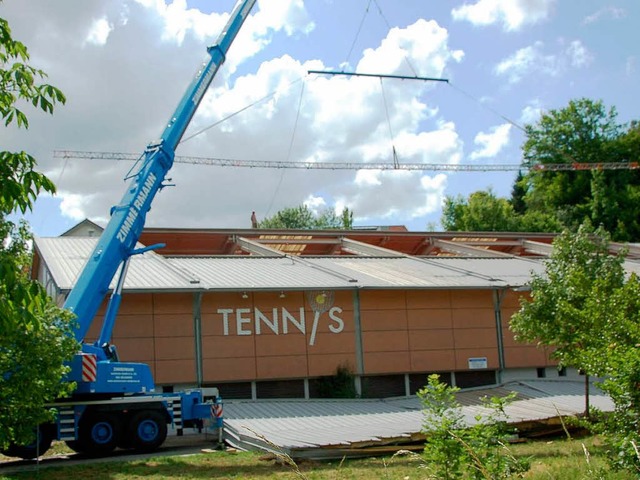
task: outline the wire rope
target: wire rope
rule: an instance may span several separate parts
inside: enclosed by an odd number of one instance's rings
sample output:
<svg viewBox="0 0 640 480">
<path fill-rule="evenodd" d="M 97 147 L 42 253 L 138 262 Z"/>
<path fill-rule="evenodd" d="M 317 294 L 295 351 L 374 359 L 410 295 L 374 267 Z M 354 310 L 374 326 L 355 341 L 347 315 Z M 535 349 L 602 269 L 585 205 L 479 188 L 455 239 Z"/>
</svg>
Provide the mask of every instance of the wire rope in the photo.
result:
<svg viewBox="0 0 640 480">
<path fill-rule="evenodd" d="M 373 0 L 377 8 L 379 13 L 386 25 L 389 31 L 392 29 L 392 28 L 389 22 L 383 12 L 377 0 Z M 418 75 L 416 70 L 410 61 L 407 54 L 406 56 L 405 54 L 404 59 L 409 67 L 413 74 L 417 77 Z"/>
<path fill-rule="evenodd" d="M 287 162 L 289 162 L 293 148 L 293 146 L 297 129 L 301 110 L 305 87 L 305 82 L 302 82 L 300 94 L 298 101 L 298 105 L 292 134 L 286 158 Z M 271 198 L 270 202 L 265 214 L 266 219 L 269 215 L 282 184 L 285 172 L 285 169 L 282 169 L 278 183 Z"/>
<path fill-rule="evenodd" d="M 482 107 L 501 118 L 507 122 L 523 132 L 527 132 L 524 127 L 513 120 L 487 105 L 480 100 L 469 93 L 463 90 L 459 87 L 452 84 L 449 80 L 448 84 L 456 90 L 469 98 L 477 103 Z"/>
<path fill-rule="evenodd" d="M 397 154 L 394 142 L 394 136 L 389 113 L 388 105 L 384 88 L 383 79 L 379 78 L 382 95 L 383 101 L 389 134 L 392 147 L 393 159 L 394 166 L 397 168 L 399 163 L 398 161 Z"/>
<path fill-rule="evenodd" d="M 361 20 L 354 39 L 350 48 L 347 56 L 343 65 L 348 65 L 350 58 L 360 34 L 366 18 L 369 12 L 370 7 L 373 0 L 369 0 L 366 8 Z"/>
<path fill-rule="evenodd" d="M 247 110 L 262 102 L 271 98 L 282 90 L 275 90 L 262 97 L 240 109 L 232 113 L 208 126 L 182 139 L 179 144 L 181 144 L 190 140 L 200 135 L 206 131 L 219 125 Z M 285 91 L 292 87 L 295 84 L 302 81 L 305 77 L 301 77 L 291 82 L 285 87 Z"/>
</svg>

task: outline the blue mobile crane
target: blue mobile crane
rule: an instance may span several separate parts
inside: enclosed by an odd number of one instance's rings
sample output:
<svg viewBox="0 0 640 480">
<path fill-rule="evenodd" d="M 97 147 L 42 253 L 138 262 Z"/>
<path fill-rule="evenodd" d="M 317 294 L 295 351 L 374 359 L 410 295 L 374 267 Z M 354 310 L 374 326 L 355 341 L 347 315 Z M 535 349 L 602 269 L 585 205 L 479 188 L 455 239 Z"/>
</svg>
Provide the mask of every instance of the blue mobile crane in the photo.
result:
<svg viewBox="0 0 640 480">
<path fill-rule="evenodd" d="M 220 429 L 222 420 L 218 414 L 222 402 L 219 397 L 205 401 L 203 390 L 199 389 L 174 393 L 157 393 L 148 364 L 122 362 L 110 341 L 120 303 L 129 258 L 164 245 L 136 248 L 154 197 L 165 185 L 165 178 L 173 164 L 175 151 L 203 96 L 217 72 L 238 32 L 257 0 L 238 0 L 225 27 L 214 44 L 207 49 L 210 58 L 198 71 L 158 140 L 149 144 L 142 155 L 140 167 L 134 175 L 120 203 L 112 208 L 110 220 L 63 306 L 76 314 L 77 326 L 75 336 L 83 347 L 71 362 L 68 380 L 76 382 L 77 388 L 70 398 L 59 399 L 48 406 L 56 410 L 56 420 L 52 423 L 38 426 L 36 440 L 33 444 L 24 446 L 11 445 L 5 453 L 24 458 L 35 458 L 45 452 L 54 440 L 63 440 L 75 451 L 95 455 L 106 455 L 118 447 L 151 452 L 163 444 L 170 424 L 180 435 L 185 427 L 199 427 L 207 420 L 213 420 Z M 98 339 L 92 343 L 84 343 L 85 337 L 119 270 L 119 276 L 108 303 Z"/>
</svg>

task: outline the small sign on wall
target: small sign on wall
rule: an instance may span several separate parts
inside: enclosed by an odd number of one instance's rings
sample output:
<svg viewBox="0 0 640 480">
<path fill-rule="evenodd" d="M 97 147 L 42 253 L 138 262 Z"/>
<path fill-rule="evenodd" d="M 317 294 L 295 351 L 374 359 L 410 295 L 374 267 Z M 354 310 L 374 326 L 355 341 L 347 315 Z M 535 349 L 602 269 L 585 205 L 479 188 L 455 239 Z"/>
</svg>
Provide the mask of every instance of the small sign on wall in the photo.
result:
<svg viewBox="0 0 640 480">
<path fill-rule="evenodd" d="M 486 369 L 487 367 L 487 357 L 470 357 L 472 358 L 468 358 L 468 368 L 471 369 Z"/>
</svg>

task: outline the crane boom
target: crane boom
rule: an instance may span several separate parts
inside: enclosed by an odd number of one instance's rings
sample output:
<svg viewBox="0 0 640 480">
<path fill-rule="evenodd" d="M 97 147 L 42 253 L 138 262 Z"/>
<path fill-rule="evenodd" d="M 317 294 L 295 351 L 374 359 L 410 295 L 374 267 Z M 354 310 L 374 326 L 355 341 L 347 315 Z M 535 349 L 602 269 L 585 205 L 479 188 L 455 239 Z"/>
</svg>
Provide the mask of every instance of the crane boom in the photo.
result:
<svg viewBox="0 0 640 480">
<path fill-rule="evenodd" d="M 76 314 L 78 323 L 75 335 L 80 342 L 84 339 L 117 271 L 123 263 L 136 253 L 135 247 L 143 228 L 147 213 L 155 196 L 162 188 L 166 175 L 172 166 L 176 148 L 195 112 L 204 94 L 220 66 L 224 61 L 229 48 L 256 0 L 239 0 L 231 14 L 230 19 L 214 44 L 207 49 L 210 58 L 198 71 L 186 91 L 158 141 L 149 144 L 143 154 L 143 160 L 139 171 L 135 174 L 120 203 L 112 209 L 110 220 L 69 295 L 64 306 Z"/>
</svg>

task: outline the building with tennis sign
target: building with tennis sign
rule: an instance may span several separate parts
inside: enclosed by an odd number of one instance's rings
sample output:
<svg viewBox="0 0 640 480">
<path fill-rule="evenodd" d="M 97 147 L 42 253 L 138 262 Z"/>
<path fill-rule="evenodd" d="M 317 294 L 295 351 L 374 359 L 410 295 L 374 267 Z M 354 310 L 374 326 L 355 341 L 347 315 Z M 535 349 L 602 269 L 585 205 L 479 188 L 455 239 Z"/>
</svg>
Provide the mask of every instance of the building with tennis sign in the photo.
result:
<svg viewBox="0 0 640 480">
<path fill-rule="evenodd" d="M 165 248 L 132 258 L 112 342 L 117 346 L 120 359 L 150 364 L 157 384 L 169 391 L 190 386 L 219 387 L 223 398 L 311 398 L 324 395 L 338 371 L 350 374 L 358 394 L 367 398 L 412 394 L 426 383 L 427 375 L 435 372 L 451 383 L 463 387 L 496 384 L 513 378 L 575 375 L 571 372 L 559 371 L 543 349 L 515 342 L 508 321 L 518 307 L 532 272 L 541 273 L 551 248 L 552 234 L 526 234 L 406 232 L 402 229 L 331 231 L 237 229 L 145 229 L 140 240 L 145 246 L 164 242 Z M 34 273 L 61 304 L 96 242 L 99 228 L 87 220 L 60 237 L 35 239 Z"/>
</svg>

